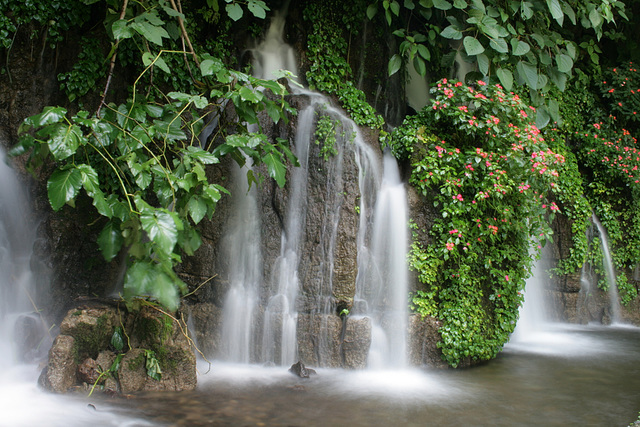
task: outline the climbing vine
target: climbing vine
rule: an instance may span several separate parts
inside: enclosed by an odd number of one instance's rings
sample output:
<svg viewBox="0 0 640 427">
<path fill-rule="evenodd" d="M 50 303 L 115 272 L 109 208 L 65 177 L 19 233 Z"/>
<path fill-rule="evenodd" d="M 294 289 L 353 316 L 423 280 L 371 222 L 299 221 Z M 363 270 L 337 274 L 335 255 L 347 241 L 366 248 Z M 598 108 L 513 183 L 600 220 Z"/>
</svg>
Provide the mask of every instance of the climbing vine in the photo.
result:
<svg viewBox="0 0 640 427">
<path fill-rule="evenodd" d="M 555 191 L 564 156 L 551 150 L 532 121 L 536 110 L 525 105 L 517 95 L 507 92 L 499 85 L 487 85 L 480 80 L 472 88 L 460 82 L 444 80 L 437 83 L 432 106 L 405 121 L 391 136 L 388 142 L 397 157 L 408 158 L 411 164 L 410 183 L 431 201 L 440 214 L 428 233 L 429 245 L 414 240 L 410 254 L 410 263 L 424 286 L 413 295 L 413 307 L 419 314 L 439 317 L 443 323 L 440 332 L 442 339 L 441 346 L 445 360 L 454 367 L 466 359 L 487 360 L 495 356 L 515 328 L 525 282 L 540 247 L 553 238 L 549 223 L 560 209 L 552 199 L 551 190 Z"/>
<path fill-rule="evenodd" d="M 278 122 L 295 113 L 285 100 L 286 88 L 274 80 L 262 80 L 229 68 L 217 52 L 197 54 L 184 25 L 185 15 L 175 6 L 175 2 L 157 1 L 118 4 L 122 10 L 108 12 L 105 22 L 108 33 L 114 38 L 111 56 L 104 64 L 109 67 L 106 84 L 96 111 L 81 110 L 71 113 L 62 106 L 45 107 L 41 113 L 25 119 L 19 130 L 20 139 L 10 155 L 28 155 L 27 165 L 34 172 L 44 165 L 51 165 L 47 186 L 48 199 L 55 212 L 73 206 L 82 193 L 90 198 L 104 227 L 96 240 L 104 257 L 108 262 L 122 251 L 126 252 L 127 268 L 124 280 L 124 296 L 128 302 L 136 296 L 151 296 L 172 310 L 177 309 L 180 295 L 186 293 L 187 287 L 178 277 L 174 269 L 184 255 L 192 255 L 202 245 L 197 225 L 206 217 L 211 219 L 218 201 L 227 190 L 219 184 L 210 182 L 204 169 L 228 154 L 241 164 L 250 158 L 255 165 L 264 164 L 268 174 L 280 187 L 285 184 L 286 163 L 298 164 L 286 140 L 269 141 L 260 130 L 259 112 L 264 110 L 271 121 Z M 119 46 L 129 40 L 142 47 L 136 62 L 143 69 L 131 86 L 129 99 L 119 103 L 106 101 Z M 169 81 L 153 83 L 152 73 L 172 74 L 169 66 L 176 58 L 183 61 L 193 83 L 191 92 L 175 91 Z M 92 68 L 82 77 L 81 68 L 75 68 L 60 78 L 67 83 L 79 82 L 70 87 L 69 97 L 82 95 L 87 89 L 86 79 L 96 71 Z M 221 119 L 223 104 L 233 104 L 239 124 L 226 128 Z M 184 42 L 185 50 L 164 49 L 165 39 L 171 39 L 171 28 L 180 29 L 175 38 Z M 265 4 L 250 0 L 246 5 L 255 16 L 264 17 Z M 240 2 L 227 4 L 228 17 L 239 20 Z M 219 125 L 209 130 L 211 138 L 201 138 L 203 127 L 210 121 Z M 251 172 L 247 177 L 252 185 L 265 178 Z M 257 131 L 249 131 L 246 126 L 254 126 Z M 111 19 L 116 12 L 120 19 Z"/>
</svg>

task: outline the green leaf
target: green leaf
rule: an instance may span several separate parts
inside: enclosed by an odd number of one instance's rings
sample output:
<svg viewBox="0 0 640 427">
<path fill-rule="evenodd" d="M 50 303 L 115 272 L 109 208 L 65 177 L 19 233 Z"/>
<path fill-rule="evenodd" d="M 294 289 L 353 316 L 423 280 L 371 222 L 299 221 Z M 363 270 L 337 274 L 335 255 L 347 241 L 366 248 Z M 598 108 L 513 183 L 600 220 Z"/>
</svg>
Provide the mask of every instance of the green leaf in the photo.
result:
<svg viewBox="0 0 640 427">
<path fill-rule="evenodd" d="M 466 53 L 470 56 L 477 55 L 483 53 L 485 49 L 479 41 L 473 37 L 469 36 L 466 36 L 463 41 Z"/>
<path fill-rule="evenodd" d="M 497 39 L 491 39 L 490 42 L 490 47 L 494 49 L 496 51 L 500 53 L 508 53 L 508 47 L 507 43 L 504 39 L 500 38 L 495 38 Z"/>
<path fill-rule="evenodd" d="M 140 220 L 143 230 L 147 232 L 149 238 L 161 252 L 168 255 L 172 252 L 177 242 L 178 234 L 178 229 L 172 216 L 166 211 L 154 208 L 150 212 L 144 213 L 140 216 Z"/>
<path fill-rule="evenodd" d="M 573 61 L 568 55 L 562 54 L 560 54 L 556 56 L 556 61 L 558 69 L 560 72 L 568 74 L 570 73 L 572 68 L 573 68 Z"/>
<path fill-rule="evenodd" d="M 396 73 L 401 67 L 402 63 L 402 59 L 398 54 L 394 54 L 389 61 L 388 66 L 388 75 L 390 76 Z"/>
<path fill-rule="evenodd" d="M 429 61 L 431 57 L 431 55 L 427 47 L 421 44 L 419 45 L 418 46 L 418 52 L 421 57 L 426 61 Z"/>
<path fill-rule="evenodd" d="M 248 4 L 248 8 L 251 13 L 256 17 L 262 19 L 266 18 L 266 10 L 270 10 L 266 5 L 264 1 L 250 0 L 249 0 Z"/>
<path fill-rule="evenodd" d="M 513 76 L 510 70 L 502 68 L 498 68 L 496 71 L 497 76 L 505 90 L 510 91 L 512 91 L 511 90 L 513 86 Z"/>
<path fill-rule="evenodd" d="M 162 304 L 172 311 L 176 310 L 179 304 L 178 293 L 174 279 L 165 272 L 160 265 L 146 261 L 139 261 L 133 263 L 128 269 L 125 275 L 124 286 L 125 298 L 129 300 L 133 297 L 147 295 L 154 297 Z"/>
<path fill-rule="evenodd" d="M 133 37 L 134 33 L 133 29 L 128 25 L 128 21 L 124 19 L 113 22 L 111 29 L 114 39 L 125 39 Z"/>
<path fill-rule="evenodd" d="M 262 161 L 266 164 L 269 176 L 275 180 L 280 188 L 284 187 L 286 180 L 286 168 L 282 162 L 280 157 L 274 149 L 262 157 Z"/>
<path fill-rule="evenodd" d="M 124 342 L 122 330 L 122 327 L 119 326 L 115 328 L 115 329 L 110 342 L 113 348 L 118 352 L 122 351 L 124 347 Z"/>
<path fill-rule="evenodd" d="M 489 71 L 489 59 L 486 54 L 482 53 L 476 57 L 477 62 L 479 71 L 484 75 L 488 75 Z"/>
<path fill-rule="evenodd" d="M 536 114 L 536 126 L 540 129 L 544 128 L 549 122 L 550 121 L 550 117 L 547 111 L 545 106 L 542 106 L 537 109 Z"/>
<path fill-rule="evenodd" d="M 205 164 L 215 164 L 219 163 L 219 158 L 212 154 L 206 151 L 199 147 L 195 146 L 187 146 L 188 155 L 192 158 L 196 159 Z"/>
<path fill-rule="evenodd" d="M 558 23 L 561 27 L 563 24 L 564 14 L 558 0 L 546 0 L 547 4 L 552 16 Z"/>
<path fill-rule="evenodd" d="M 191 217 L 195 224 L 197 224 L 203 219 L 207 212 L 207 205 L 206 201 L 197 195 L 193 195 L 189 200 L 187 204 L 187 209 Z"/>
<path fill-rule="evenodd" d="M 448 10 L 452 8 L 452 6 L 450 2 L 446 0 L 433 0 L 433 4 L 435 8 L 442 10 Z"/>
<path fill-rule="evenodd" d="M 393 0 L 389 5 L 392 12 L 397 16 L 399 16 L 400 6 L 397 0 Z"/>
<path fill-rule="evenodd" d="M 453 25 L 448 25 L 440 34 L 441 36 L 448 39 L 458 40 L 462 38 L 463 34 L 460 30 L 459 30 Z"/>
<path fill-rule="evenodd" d="M 157 26 L 153 25 L 146 21 L 141 20 L 139 21 L 135 21 L 130 24 L 131 28 L 132 28 L 146 39 L 151 42 L 160 46 L 164 45 L 163 44 L 162 38 L 170 38 L 169 35 L 164 28 Z"/>
<path fill-rule="evenodd" d="M 101 253 L 107 262 L 111 261 L 120 251 L 124 240 L 120 228 L 115 225 L 113 221 L 109 221 L 102 230 L 99 235 L 97 240 Z"/>
<path fill-rule="evenodd" d="M 530 51 L 530 47 L 528 43 L 515 39 L 511 39 L 512 50 L 514 56 L 520 56 L 524 55 Z"/>
<path fill-rule="evenodd" d="M 539 88 L 537 86 L 538 80 L 537 68 L 533 65 L 525 61 L 521 61 L 516 65 L 516 69 L 521 78 L 528 84 L 531 89 L 536 90 Z"/>
<path fill-rule="evenodd" d="M 203 76 L 207 76 L 216 74 L 225 67 L 220 58 L 209 56 L 201 62 L 200 67 L 201 73 Z"/>
<path fill-rule="evenodd" d="M 82 174 L 78 169 L 74 168 L 62 170 L 59 169 L 53 172 L 47 183 L 47 189 L 49 201 L 54 211 L 58 211 L 63 205 L 75 199 L 82 185 Z"/>
<path fill-rule="evenodd" d="M 464 0 L 454 0 L 453 5 L 455 8 L 460 9 L 466 9 L 468 6 L 467 2 Z"/>
<path fill-rule="evenodd" d="M 375 15 L 376 15 L 377 11 L 377 3 L 372 3 L 368 5 L 366 12 L 366 14 L 369 20 L 372 20 Z"/>
<path fill-rule="evenodd" d="M 234 21 L 237 21 L 242 18 L 243 14 L 243 11 L 240 5 L 236 3 L 231 3 L 233 4 L 227 4 L 225 8 L 228 16 Z"/>
</svg>

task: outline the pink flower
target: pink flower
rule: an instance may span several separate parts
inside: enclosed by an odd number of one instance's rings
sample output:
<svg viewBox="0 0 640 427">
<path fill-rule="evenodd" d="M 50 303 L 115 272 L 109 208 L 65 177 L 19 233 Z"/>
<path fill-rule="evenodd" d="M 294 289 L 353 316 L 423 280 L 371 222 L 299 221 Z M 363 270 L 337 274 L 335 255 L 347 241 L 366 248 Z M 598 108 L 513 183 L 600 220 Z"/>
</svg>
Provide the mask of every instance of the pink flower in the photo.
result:
<svg viewBox="0 0 640 427">
<path fill-rule="evenodd" d="M 454 246 L 455 246 L 453 242 L 450 242 L 446 243 L 446 249 L 450 251 L 453 250 Z"/>
<path fill-rule="evenodd" d="M 508 281 L 509 281 L 509 276 L 507 275 L 505 275 L 505 280 Z"/>
</svg>

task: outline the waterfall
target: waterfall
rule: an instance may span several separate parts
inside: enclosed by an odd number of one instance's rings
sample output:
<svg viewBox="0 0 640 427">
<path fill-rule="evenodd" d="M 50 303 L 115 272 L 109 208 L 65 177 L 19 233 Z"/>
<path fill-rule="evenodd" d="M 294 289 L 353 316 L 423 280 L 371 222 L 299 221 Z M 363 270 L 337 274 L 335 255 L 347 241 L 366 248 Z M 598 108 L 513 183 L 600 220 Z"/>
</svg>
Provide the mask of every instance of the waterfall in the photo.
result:
<svg viewBox="0 0 640 427">
<path fill-rule="evenodd" d="M 260 219 L 257 207 L 255 186 L 248 190 L 246 174 L 251 168 L 250 159 L 243 168 L 234 165 L 233 212 L 227 227 L 229 231 L 224 240 L 225 256 L 229 261 L 229 289 L 223 306 L 223 326 L 221 336 L 221 357 L 226 360 L 235 362 L 248 363 L 253 360 L 252 353 L 255 330 L 254 329 L 255 312 L 258 302 L 258 296 L 262 283 L 262 258 L 260 248 Z"/>
<path fill-rule="evenodd" d="M 42 342 L 46 330 L 38 313 L 33 276 L 30 267 L 30 259 L 35 236 L 35 229 L 30 218 L 23 188 L 6 162 L 4 154 L 0 149 L 0 222 L 0 372 L 19 362 L 33 361 L 48 349 L 48 343 Z"/>
<path fill-rule="evenodd" d="M 384 174 L 375 207 L 371 242 L 369 249 L 364 244 L 359 248 L 362 254 L 357 285 L 356 300 L 366 301 L 367 314 L 372 320 L 372 340 L 368 363 L 370 368 L 400 368 L 406 365 L 406 354 L 408 275 L 406 255 L 408 251 L 408 211 L 405 187 L 400 178 L 397 162 L 387 151 L 384 156 Z"/>
<path fill-rule="evenodd" d="M 593 214 L 592 221 L 596 226 L 599 234 L 603 256 L 603 265 L 605 269 L 606 278 L 608 285 L 608 289 L 611 323 L 620 323 L 621 319 L 621 311 L 618 293 L 616 275 L 611 257 L 607 233 L 597 217 Z"/>
<path fill-rule="evenodd" d="M 549 323 L 549 317 L 547 311 L 547 303 L 544 292 L 545 284 L 545 278 L 549 277 L 546 271 L 547 267 L 543 257 L 544 249 L 539 259 L 535 261 L 531 276 L 526 281 L 524 293 L 524 302 L 519 311 L 519 319 L 515 330 L 513 334 L 512 339 L 516 341 L 521 341 L 529 339 L 534 335 L 546 329 Z"/>
<path fill-rule="evenodd" d="M 359 221 L 354 249 L 357 253 L 357 275 L 353 277 L 356 302 L 366 310 L 354 310 L 353 316 L 370 317 L 373 331 L 371 366 L 403 367 L 406 358 L 407 298 L 407 206 L 405 190 L 395 161 L 389 154 L 384 163 L 384 179 L 381 172 L 379 155 L 364 140 L 356 124 L 322 95 L 305 89 L 291 87 L 294 95 L 309 98 L 309 105 L 299 113 L 293 147 L 301 166 L 291 169 L 285 190 L 286 208 L 282 220 L 279 255 L 264 271 L 271 271 L 270 276 L 263 279 L 259 210 L 253 190 L 234 189 L 233 218 L 225 245 L 232 260 L 229 264 L 229 289 L 225 301 L 221 341 L 224 357 L 233 362 L 259 362 L 288 366 L 299 358 L 298 335 L 302 331 L 315 346 L 311 358 L 321 366 L 338 366 L 339 354 L 335 325 L 340 319 L 337 314 L 334 279 L 344 273 L 336 268 L 340 240 L 342 212 L 355 207 L 344 205 L 348 195 L 344 175 L 346 162 L 355 162 L 358 171 Z M 263 42 L 254 49 L 254 75 L 270 79 L 272 71 L 283 69 L 296 70 L 291 48 L 283 40 L 284 16 L 276 13 Z M 320 116 L 330 119 L 335 129 L 334 151 L 322 160 L 317 159 L 320 141 L 315 141 L 316 127 Z M 321 203 L 321 213 L 309 210 L 310 200 Z M 300 319 L 300 307 L 304 307 L 304 321 Z M 240 173 L 235 179 L 244 180 Z M 300 264 L 304 253 L 305 265 Z M 317 184 L 311 188 L 311 179 Z"/>
</svg>

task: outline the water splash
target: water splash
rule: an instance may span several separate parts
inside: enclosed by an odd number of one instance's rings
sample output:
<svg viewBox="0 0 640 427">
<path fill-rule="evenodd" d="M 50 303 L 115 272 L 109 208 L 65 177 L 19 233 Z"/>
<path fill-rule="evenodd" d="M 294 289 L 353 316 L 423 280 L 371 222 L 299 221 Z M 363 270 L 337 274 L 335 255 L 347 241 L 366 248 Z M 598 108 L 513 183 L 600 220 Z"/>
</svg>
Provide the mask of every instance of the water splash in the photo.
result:
<svg viewBox="0 0 640 427">
<path fill-rule="evenodd" d="M 369 248 L 362 247 L 362 252 L 368 255 L 359 266 L 360 273 L 357 285 L 356 299 L 367 301 L 367 315 L 372 318 L 372 340 L 368 363 L 370 368 L 403 368 L 406 364 L 408 272 L 406 259 L 408 248 L 408 211 L 405 188 L 400 176 L 396 160 L 387 152 L 384 157 L 384 174 L 375 208 L 371 243 Z"/>
<path fill-rule="evenodd" d="M 608 285 L 611 323 L 614 324 L 621 322 L 621 314 L 620 302 L 618 294 L 616 275 L 611 256 L 607 232 L 595 214 L 592 217 L 592 222 L 596 225 L 602 245 L 601 246 L 603 254 L 603 264 Z"/>
<path fill-rule="evenodd" d="M 545 295 L 545 284 L 549 277 L 546 264 L 543 256 L 545 251 L 543 248 L 543 252 L 540 258 L 536 260 L 532 270 L 532 276 L 527 279 L 524 292 L 524 303 L 520 309 L 519 314 L 519 320 L 510 341 L 516 342 L 524 342 L 537 339 L 539 335 L 544 333 L 551 325 L 547 308 L 547 299 Z"/>
</svg>

